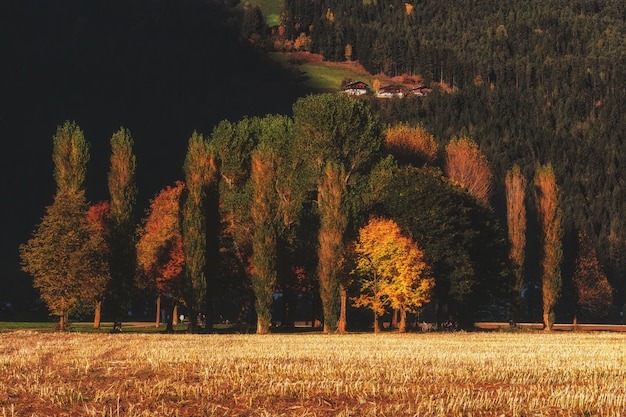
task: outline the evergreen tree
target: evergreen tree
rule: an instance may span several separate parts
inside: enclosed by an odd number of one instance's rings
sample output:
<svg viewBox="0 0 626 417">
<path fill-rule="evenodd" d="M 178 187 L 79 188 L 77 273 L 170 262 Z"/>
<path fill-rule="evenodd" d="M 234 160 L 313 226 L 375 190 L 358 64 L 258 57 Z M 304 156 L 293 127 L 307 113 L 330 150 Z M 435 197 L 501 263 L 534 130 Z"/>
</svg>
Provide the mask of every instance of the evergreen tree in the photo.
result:
<svg viewBox="0 0 626 417">
<path fill-rule="evenodd" d="M 111 148 L 110 169 L 108 177 L 108 185 L 110 197 L 110 208 L 111 228 L 109 236 L 110 260 L 111 277 L 110 294 L 116 321 L 121 321 L 128 311 L 132 294 L 136 265 L 135 232 L 135 223 L 133 214 L 136 202 L 137 190 L 135 180 L 136 159 L 133 150 L 134 142 L 128 130 L 121 128 L 111 137 Z"/>
</svg>

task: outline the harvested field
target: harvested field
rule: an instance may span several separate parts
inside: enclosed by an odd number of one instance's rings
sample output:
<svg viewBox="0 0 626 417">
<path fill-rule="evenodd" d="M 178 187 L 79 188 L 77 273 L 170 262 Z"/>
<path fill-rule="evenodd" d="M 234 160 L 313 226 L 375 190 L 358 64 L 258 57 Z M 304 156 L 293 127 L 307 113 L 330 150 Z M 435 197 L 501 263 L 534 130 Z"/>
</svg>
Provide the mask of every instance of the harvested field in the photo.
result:
<svg viewBox="0 0 626 417">
<path fill-rule="evenodd" d="M 622 416 L 626 407 L 626 335 L 622 333 L 528 332 L 523 333 L 373 334 L 332 335 L 308 334 L 258 336 L 254 335 L 66 334 L 19 331 L 0 335 L 0 416 L 196 416 L 201 415 L 244 416 Z"/>
</svg>

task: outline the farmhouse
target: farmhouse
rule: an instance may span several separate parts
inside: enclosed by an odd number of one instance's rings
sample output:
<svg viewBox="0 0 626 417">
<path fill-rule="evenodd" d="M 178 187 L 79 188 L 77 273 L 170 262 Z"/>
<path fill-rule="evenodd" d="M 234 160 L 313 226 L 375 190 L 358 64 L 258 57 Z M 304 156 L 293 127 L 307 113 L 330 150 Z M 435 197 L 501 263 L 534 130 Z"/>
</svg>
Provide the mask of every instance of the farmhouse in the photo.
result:
<svg viewBox="0 0 626 417">
<path fill-rule="evenodd" d="M 345 93 L 351 95 L 363 95 L 367 93 L 368 91 L 368 85 L 363 82 L 359 81 L 355 81 L 344 86 L 343 91 Z"/>
<path fill-rule="evenodd" d="M 433 90 L 431 88 L 425 85 L 422 85 L 409 89 L 409 94 L 412 94 L 418 96 L 425 96 Z"/>
<path fill-rule="evenodd" d="M 404 92 L 402 88 L 402 87 L 395 85 L 386 85 L 388 86 L 384 86 L 380 87 L 376 93 L 376 96 L 380 98 L 400 97 L 404 97 Z"/>
</svg>

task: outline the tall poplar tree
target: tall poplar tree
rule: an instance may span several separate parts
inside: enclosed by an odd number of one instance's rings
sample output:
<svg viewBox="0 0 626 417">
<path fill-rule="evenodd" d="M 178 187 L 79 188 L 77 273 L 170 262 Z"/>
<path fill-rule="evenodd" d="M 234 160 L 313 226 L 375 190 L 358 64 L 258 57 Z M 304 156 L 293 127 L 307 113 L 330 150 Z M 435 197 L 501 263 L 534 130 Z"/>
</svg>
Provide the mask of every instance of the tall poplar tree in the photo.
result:
<svg viewBox="0 0 626 417">
<path fill-rule="evenodd" d="M 509 256 L 511 261 L 515 280 L 513 287 L 512 314 L 512 318 L 515 323 L 519 320 L 521 305 L 521 293 L 523 285 L 525 253 L 526 241 L 526 215 L 525 198 L 527 182 L 518 165 L 515 165 L 512 169 L 508 171 L 505 179 L 506 191 L 507 215 L 508 234 L 510 243 L 510 252 Z"/>
<path fill-rule="evenodd" d="M 253 195 L 251 211 L 253 226 L 251 267 L 252 271 L 251 279 L 256 301 L 255 306 L 257 314 L 257 334 L 265 334 L 269 332 L 272 318 L 271 307 L 277 279 L 276 260 L 277 241 L 275 219 L 277 209 L 275 196 L 276 168 L 271 150 L 266 147 L 262 147 L 253 153 L 252 160 L 251 180 L 253 187 Z"/>
<path fill-rule="evenodd" d="M 184 165 L 185 181 L 185 189 L 182 206 L 182 236 L 185 259 L 183 295 L 189 314 L 189 332 L 198 332 L 198 322 L 197 317 L 205 300 L 207 287 L 206 274 L 207 226 L 206 208 L 207 204 L 207 190 L 216 175 L 216 167 L 214 158 L 210 151 L 208 143 L 201 134 L 194 132 L 189 141 L 187 154 Z"/>
<path fill-rule="evenodd" d="M 128 309 L 132 293 L 136 266 L 135 231 L 135 223 L 133 215 L 136 202 L 137 191 L 135 179 L 136 159 L 133 150 L 134 142 L 129 131 L 121 127 L 111 138 L 111 147 L 110 170 L 108 176 L 108 185 L 110 197 L 110 212 L 111 228 L 109 238 L 111 279 L 110 290 L 110 296 L 113 306 L 115 320 L 121 321 Z"/>
<path fill-rule="evenodd" d="M 339 261 L 343 255 L 344 241 L 350 213 L 355 211 L 354 191 L 363 171 L 370 167 L 379 154 L 383 140 L 379 123 L 365 103 L 343 95 L 323 94 L 310 96 L 298 100 L 293 107 L 296 135 L 295 140 L 302 156 L 312 168 L 317 187 L 320 218 L 318 260 L 318 267 L 317 271 L 324 314 L 324 332 L 334 332 L 338 329 L 339 276 L 341 267 Z"/>
<path fill-rule="evenodd" d="M 554 308 L 560 296 L 562 284 L 561 271 L 561 264 L 563 256 L 562 245 L 563 232 L 562 227 L 562 216 L 559 204 L 559 192 L 554 171 L 550 163 L 539 167 L 536 172 L 534 179 L 534 193 L 543 246 L 542 269 L 543 324 L 546 331 L 552 330 L 555 319 Z"/>
</svg>

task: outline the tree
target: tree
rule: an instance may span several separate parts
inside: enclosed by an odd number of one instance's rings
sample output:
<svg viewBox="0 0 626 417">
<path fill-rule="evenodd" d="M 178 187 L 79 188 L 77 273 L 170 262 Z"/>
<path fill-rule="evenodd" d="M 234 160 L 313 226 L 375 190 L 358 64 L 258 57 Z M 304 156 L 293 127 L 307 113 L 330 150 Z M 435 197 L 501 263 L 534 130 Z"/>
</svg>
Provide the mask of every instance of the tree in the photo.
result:
<svg viewBox="0 0 626 417">
<path fill-rule="evenodd" d="M 468 190 L 468 192 L 487 206 L 492 192 L 492 187 L 493 175 L 486 157 L 479 149 L 477 144 L 470 139 L 466 138 L 452 139 L 446 147 L 446 152 L 444 169 L 446 174 L 449 178 Z"/>
<path fill-rule="evenodd" d="M 46 208 L 46 214 L 28 242 L 20 246 L 20 252 L 23 270 L 34 277 L 33 285 L 40 291 L 40 296 L 47 304 L 52 314 L 59 316 L 59 327 L 62 331 L 66 329 L 69 315 L 85 304 L 95 302 L 102 292 L 107 268 L 100 251 L 104 246 L 102 230 L 88 220 L 87 213 L 88 209 L 84 192 L 84 184 L 86 176 L 86 166 L 89 159 L 89 147 L 80 128 L 74 123 L 69 121 L 58 127 L 53 140 L 53 149 L 54 177 L 57 184 L 57 191 L 52 205 Z"/>
<path fill-rule="evenodd" d="M 111 138 L 111 148 L 110 169 L 108 177 L 108 185 L 110 197 L 110 206 L 111 228 L 109 236 L 111 280 L 110 295 L 113 306 L 116 321 L 121 321 L 128 309 L 133 288 L 133 279 L 135 275 L 136 263 L 135 240 L 135 223 L 133 214 L 136 202 L 137 190 L 135 182 L 136 159 L 133 150 L 134 142 L 129 131 L 121 127 Z"/>
<path fill-rule="evenodd" d="M 554 172 L 550 163 L 539 167 L 535 173 L 534 182 L 534 192 L 539 224 L 541 229 L 543 249 L 542 264 L 542 284 L 543 318 L 544 330 L 551 331 L 555 320 L 554 308 L 560 296 L 562 284 L 560 265 L 563 257 L 562 246 L 562 215 L 559 206 L 559 192 Z"/>
<path fill-rule="evenodd" d="M 98 286 L 103 291 L 96 295 L 95 302 L 94 328 L 100 328 L 102 300 L 110 283 L 110 273 L 109 260 L 110 252 L 108 244 L 108 235 L 110 231 L 110 204 L 105 201 L 89 207 L 87 214 L 87 220 L 97 231 L 102 237 L 101 246 L 97 250 L 97 254 L 102 258 L 97 265 L 101 268 L 100 278 L 103 284 Z"/>
<path fill-rule="evenodd" d="M 207 191 L 216 174 L 216 167 L 215 160 L 210 151 L 208 144 L 200 134 L 194 132 L 190 138 L 184 166 L 185 178 L 185 190 L 182 209 L 182 240 L 185 257 L 185 269 L 184 298 L 189 314 L 189 332 L 196 332 L 198 328 L 197 318 L 206 295 L 206 259 L 207 237 L 208 232 L 206 221 Z"/>
<path fill-rule="evenodd" d="M 102 295 L 106 282 L 107 265 L 100 252 L 105 245 L 104 238 L 98 227 L 87 219 L 87 207 L 83 191 L 69 193 L 65 192 L 57 194 L 52 205 L 46 208 L 46 213 L 30 240 L 26 244 L 19 246 L 23 270 L 34 277 L 33 285 L 40 291 L 40 295 L 52 314 L 59 317 L 59 330 L 66 330 L 69 316 L 80 308 L 92 304 Z"/>
<path fill-rule="evenodd" d="M 406 166 L 393 171 L 380 191 L 375 210 L 378 215 L 392 219 L 419 244 L 428 257 L 436 283 L 434 290 L 438 308 L 437 319 L 439 323 L 447 318 L 442 315 L 446 306 L 449 314 L 455 315 L 463 327 L 470 329 L 473 325 L 473 312 L 483 306 L 510 300 L 511 277 L 506 234 L 498 223 L 492 210 L 481 204 L 464 190 L 451 184 L 445 179 L 438 168 L 417 168 Z"/>
<path fill-rule="evenodd" d="M 437 144 L 433 136 L 430 134 L 421 126 L 412 127 L 405 124 L 400 124 L 387 129 L 385 133 L 385 148 L 390 153 L 401 163 L 408 163 L 420 168 L 425 164 L 430 164 L 437 158 Z"/>
<path fill-rule="evenodd" d="M 525 199 L 527 182 L 518 165 L 516 165 L 507 173 L 505 181 L 506 189 L 507 215 L 507 220 L 509 241 L 511 246 L 509 256 L 512 264 L 515 281 L 513 288 L 512 317 L 515 323 L 519 318 L 521 303 L 521 293 L 523 286 L 525 253 L 526 241 L 526 214 Z"/>
<path fill-rule="evenodd" d="M 339 260 L 342 256 L 344 240 L 350 214 L 356 211 L 353 205 L 359 199 L 355 197 L 358 182 L 363 178 L 361 174 L 369 169 L 379 157 L 382 140 L 379 123 L 367 106 L 362 102 L 343 95 L 322 94 L 309 96 L 298 100 L 293 107 L 296 134 L 294 146 L 300 151 L 300 155 L 313 172 L 313 177 L 317 186 L 317 200 L 320 217 L 320 226 L 318 234 L 318 267 L 317 271 L 324 314 L 324 332 L 332 332 L 337 329 L 338 319 L 337 315 L 340 265 Z"/>
<path fill-rule="evenodd" d="M 435 281 L 432 277 L 423 252 L 413 240 L 403 235 L 399 227 L 393 220 L 381 218 L 373 218 L 360 231 L 355 251 L 357 258 L 356 271 L 364 277 L 361 282 L 362 294 L 355 299 L 355 306 L 368 306 L 375 312 L 375 316 L 384 313 L 384 306 L 388 305 L 392 308 L 400 311 L 399 332 L 406 332 L 406 312 L 416 312 L 424 303 L 428 303 Z M 375 329 L 379 328 L 375 318 Z"/>
<path fill-rule="evenodd" d="M 74 122 L 66 121 L 63 126 L 59 126 L 53 140 L 53 150 L 54 176 L 57 186 L 57 194 L 64 193 L 70 194 L 79 192 L 84 189 L 84 185 L 86 178 L 86 166 L 90 158 L 89 147 L 79 126 Z"/>
<path fill-rule="evenodd" d="M 253 225 L 252 250 L 252 285 L 256 299 L 255 307 L 257 314 L 257 334 L 265 334 L 269 332 L 272 318 L 271 311 L 271 306 L 275 289 L 277 276 L 276 265 L 277 237 L 274 217 L 276 213 L 275 183 L 276 167 L 271 150 L 262 147 L 254 152 L 252 159 L 251 179 L 253 186 L 253 195 L 251 213 Z"/>
<path fill-rule="evenodd" d="M 579 232 L 578 239 L 578 254 L 576 262 L 576 268 L 573 277 L 573 281 L 576 291 L 577 296 L 578 314 L 591 318 L 598 318 L 606 316 L 611 305 L 613 296 L 612 288 L 606 276 L 602 271 L 597 258 L 595 250 L 587 234 L 583 232 Z"/>
<path fill-rule="evenodd" d="M 157 324 L 159 321 L 161 300 L 165 301 L 167 312 L 167 330 L 172 331 L 173 311 L 177 301 L 181 299 L 183 286 L 182 273 L 185 259 L 182 244 L 180 213 L 180 199 L 185 185 L 179 180 L 173 187 L 169 186 L 159 192 L 155 198 L 151 201 L 147 216 L 138 232 L 139 238 L 136 247 L 139 273 L 138 278 L 138 287 L 156 290 L 157 296 Z"/>
</svg>

